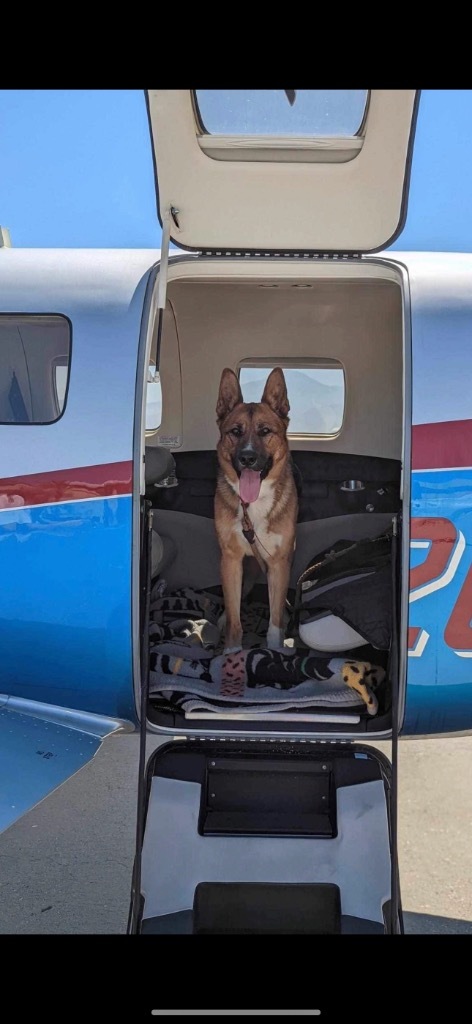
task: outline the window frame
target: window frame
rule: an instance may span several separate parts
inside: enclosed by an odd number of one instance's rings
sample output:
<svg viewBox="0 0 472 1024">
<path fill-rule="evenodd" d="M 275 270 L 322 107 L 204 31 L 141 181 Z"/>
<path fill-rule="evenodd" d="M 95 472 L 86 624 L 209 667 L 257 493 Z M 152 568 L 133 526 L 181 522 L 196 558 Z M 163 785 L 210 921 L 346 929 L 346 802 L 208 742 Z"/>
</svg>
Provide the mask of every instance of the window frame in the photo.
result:
<svg viewBox="0 0 472 1024">
<path fill-rule="evenodd" d="M 367 95 L 361 123 L 355 134 L 321 135 L 256 135 L 252 134 L 238 135 L 231 133 L 210 133 L 204 123 L 198 102 L 197 90 L 192 89 L 191 97 L 198 143 L 202 152 L 210 159 L 231 162 L 239 161 L 268 163 L 346 163 L 356 158 L 363 148 L 365 132 L 371 97 L 371 89 L 367 90 Z"/>
<path fill-rule="evenodd" d="M 294 440 L 306 441 L 317 440 L 326 442 L 333 441 L 339 438 L 343 430 L 346 418 L 347 396 L 347 383 L 345 367 L 341 360 L 322 357 L 317 358 L 289 357 L 256 357 L 240 360 L 237 366 L 236 373 L 239 381 L 241 369 L 250 368 L 265 368 L 269 371 L 279 366 L 283 371 L 290 369 L 329 369 L 342 370 L 343 376 L 343 394 L 344 398 L 341 425 L 338 430 L 332 433 L 314 433 L 290 431 L 290 423 L 287 432 L 287 437 Z"/>
<path fill-rule="evenodd" d="M 238 134 L 233 131 L 229 132 L 211 132 L 207 127 L 203 119 L 198 98 L 198 89 L 192 89 L 192 100 L 197 127 L 200 135 L 221 140 L 225 139 L 240 140 L 240 144 L 244 144 L 245 139 L 260 140 L 261 146 L 265 140 L 272 139 L 276 145 L 276 140 L 293 140 L 294 146 L 304 144 L 309 145 L 318 141 L 328 139 L 339 140 L 340 144 L 344 140 L 361 138 L 365 126 L 370 100 L 371 90 L 367 88 L 364 107 L 359 125 L 355 132 L 349 132 L 333 134 L 328 132 L 322 134 L 315 133 L 303 135 L 284 133 L 265 133 L 261 134 L 255 133 Z"/>
<path fill-rule="evenodd" d="M 62 320 L 66 322 L 68 327 L 69 354 L 68 363 L 68 375 L 64 398 L 64 403 L 62 411 L 54 419 L 25 421 L 6 421 L 0 420 L 0 426 L 5 427 L 23 427 L 50 426 L 55 424 L 61 420 L 66 412 L 69 394 L 72 362 L 73 346 L 73 327 L 72 322 L 69 316 L 63 312 L 43 311 L 37 312 L 27 311 L 14 311 L 2 310 L 0 313 L 0 325 L 3 318 L 16 319 L 33 319 L 40 320 L 53 318 Z M 53 389 L 54 399 L 57 404 L 57 398 L 55 376 L 53 374 Z M 65 357 L 54 357 L 51 363 L 51 367 L 55 367 L 57 361 Z"/>
</svg>

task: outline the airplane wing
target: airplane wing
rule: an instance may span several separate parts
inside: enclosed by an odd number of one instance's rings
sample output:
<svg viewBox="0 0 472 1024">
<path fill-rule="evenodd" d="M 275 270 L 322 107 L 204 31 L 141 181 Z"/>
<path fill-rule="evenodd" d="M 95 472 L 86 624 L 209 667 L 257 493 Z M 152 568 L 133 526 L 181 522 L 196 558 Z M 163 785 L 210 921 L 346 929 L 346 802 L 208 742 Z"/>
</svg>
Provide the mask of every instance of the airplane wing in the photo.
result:
<svg viewBox="0 0 472 1024">
<path fill-rule="evenodd" d="M 0 832 L 6 829 L 90 761 L 96 753 L 105 737 L 113 732 L 132 728 L 129 723 L 54 707 L 0 694 Z"/>
</svg>

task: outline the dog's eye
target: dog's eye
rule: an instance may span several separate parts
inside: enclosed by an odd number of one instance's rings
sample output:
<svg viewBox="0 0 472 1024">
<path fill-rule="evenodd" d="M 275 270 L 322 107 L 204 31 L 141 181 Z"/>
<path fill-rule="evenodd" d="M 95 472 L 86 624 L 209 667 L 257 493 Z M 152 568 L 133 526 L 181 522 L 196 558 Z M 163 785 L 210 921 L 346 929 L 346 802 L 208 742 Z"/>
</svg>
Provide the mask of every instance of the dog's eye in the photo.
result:
<svg viewBox="0 0 472 1024">
<path fill-rule="evenodd" d="M 266 436 L 272 432 L 269 427 L 262 427 L 258 432 L 260 437 L 261 436 Z"/>
<path fill-rule="evenodd" d="M 238 426 L 233 428 L 230 432 L 233 436 L 237 437 L 241 437 L 242 433 L 241 427 Z"/>
</svg>

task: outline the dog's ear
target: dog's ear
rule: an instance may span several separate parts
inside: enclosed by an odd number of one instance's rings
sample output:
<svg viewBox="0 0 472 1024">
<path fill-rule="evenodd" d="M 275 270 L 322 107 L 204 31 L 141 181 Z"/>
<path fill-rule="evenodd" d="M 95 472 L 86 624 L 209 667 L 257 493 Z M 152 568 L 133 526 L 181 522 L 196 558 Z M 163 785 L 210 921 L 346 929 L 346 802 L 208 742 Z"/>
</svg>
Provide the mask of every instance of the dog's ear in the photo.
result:
<svg viewBox="0 0 472 1024">
<path fill-rule="evenodd" d="M 267 380 L 262 397 L 261 402 L 268 404 L 273 411 L 283 419 L 287 418 L 290 408 L 284 374 L 280 367 L 277 367 L 272 370 Z"/>
<path fill-rule="evenodd" d="M 218 399 L 216 408 L 217 418 L 219 424 L 232 410 L 236 405 L 243 402 L 243 397 L 238 379 L 235 373 L 229 368 L 225 368 L 221 376 Z"/>
</svg>

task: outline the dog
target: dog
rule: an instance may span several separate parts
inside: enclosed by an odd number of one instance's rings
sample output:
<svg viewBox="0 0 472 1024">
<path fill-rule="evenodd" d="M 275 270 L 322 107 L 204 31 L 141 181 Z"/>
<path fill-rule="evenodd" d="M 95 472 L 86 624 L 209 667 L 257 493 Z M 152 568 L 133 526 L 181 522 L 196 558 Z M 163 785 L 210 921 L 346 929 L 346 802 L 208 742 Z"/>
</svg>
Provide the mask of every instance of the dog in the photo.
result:
<svg viewBox="0 0 472 1024">
<path fill-rule="evenodd" d="M 236 374 L 229 368 L 224 369 L 221 378 L 216 410 L 220 436 L 217 446 L 219 469 L 215 498 L 215 527 L 221 551 L 221 573 L 226 619 L 225 653 L 241 650 L 242 634 L 240 613 L 243 581 L 243 561 L 248 556 L 267 571 L 270 612 L 267 645 L 270 649 L 282 648 L 284 639 L 283 621 L 291 566 L 295 545 L 298 499 L 292 468 L 287 435 L 289 404 L 285 379 L 281 368 L 277 367 L 269 374 L 260 403 L 245 403 Z"/>
</svg>

